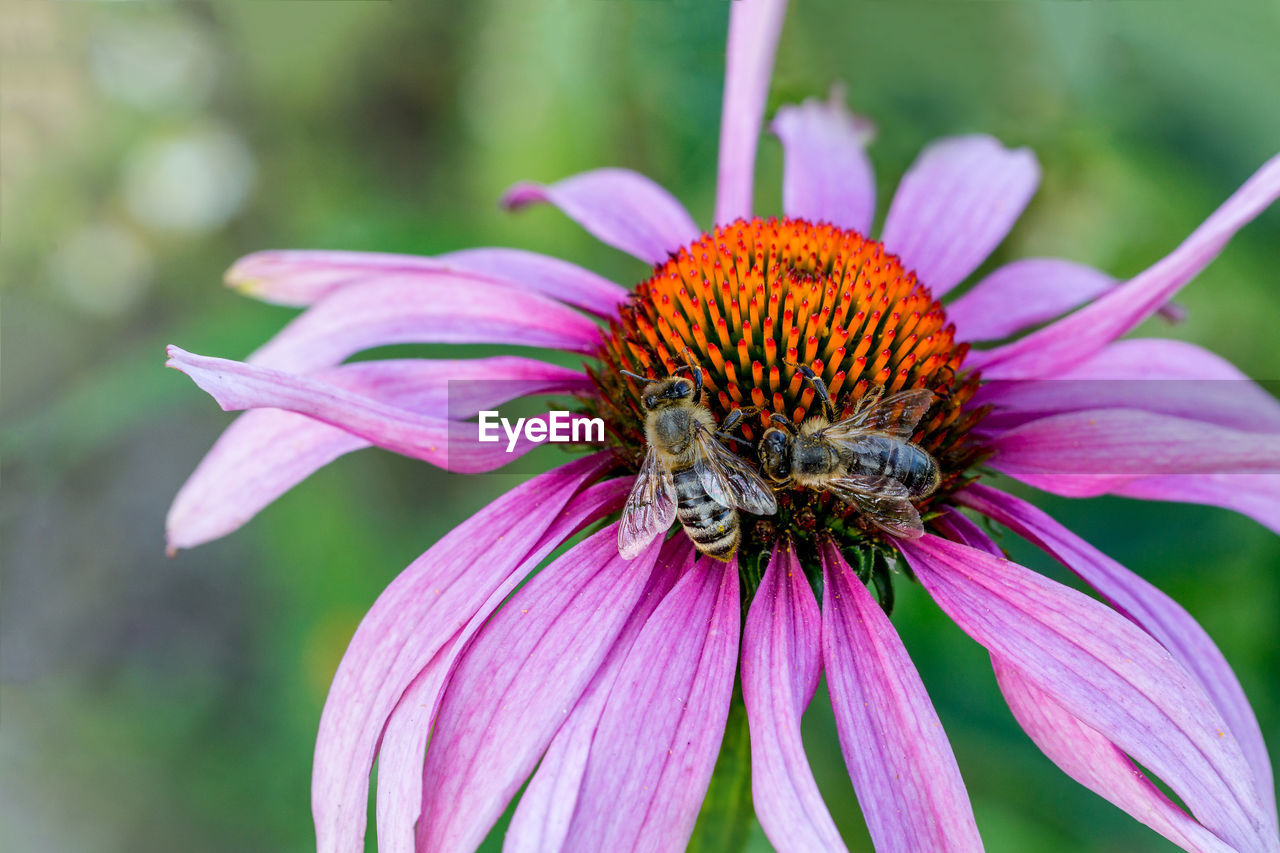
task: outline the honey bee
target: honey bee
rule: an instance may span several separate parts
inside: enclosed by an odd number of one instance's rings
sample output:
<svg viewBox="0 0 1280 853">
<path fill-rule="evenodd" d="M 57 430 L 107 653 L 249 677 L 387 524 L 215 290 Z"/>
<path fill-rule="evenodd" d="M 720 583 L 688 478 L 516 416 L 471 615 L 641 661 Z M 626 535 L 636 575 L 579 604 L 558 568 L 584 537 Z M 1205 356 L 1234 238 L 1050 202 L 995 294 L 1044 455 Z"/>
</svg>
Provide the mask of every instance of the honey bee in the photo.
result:
<svg viewBox="0 0 1280 853">
<path fill-rule="evenodd" d="M 738 546 L 740 532 L 739 509 L 758 515 L 776 514 L 777 506 L 773 492 L 756 471 L 717 440 L 714 421 L 708 409 L 702 405 L 702 376 L 700 368 L 690 366 L 677 369 L 676 374 L 689 370 L 693 379 L 675 375 L 656 381 L 623 371 L 627 375 L 646 383 L 641 394 L 648 451 L 622 513 L 618 533 L 619 552 L 626 560 L 636 557 L 654 537 L 666 531 L 677 518 L 699 551 L 718 560 L 728 561 Z"/>
<path fill-rule="evenodd" d="M 869 521 L 895 537 L 915 539 L 924 533 L 919 513 L 911 501 L 932 495 L 940 483 L 939 466 L 930 454 L 909 440 L 915 428 L 936 397 L 926 389 L 908 390 L 885 396 L 882 388 L 861 398 L 850 416 L 839 421 L 823 380 L 805 365 L 797 370 L 811 383 L 822 406 L 822 414 L 811 416 L 798 426 L 781 414 L 770 415 L 777 426 L 770 427 L 761 438 L 758 449 L 762 470 L 775 485 L 793 484 L 828 492 L 856 506 Z"/>
</svg>

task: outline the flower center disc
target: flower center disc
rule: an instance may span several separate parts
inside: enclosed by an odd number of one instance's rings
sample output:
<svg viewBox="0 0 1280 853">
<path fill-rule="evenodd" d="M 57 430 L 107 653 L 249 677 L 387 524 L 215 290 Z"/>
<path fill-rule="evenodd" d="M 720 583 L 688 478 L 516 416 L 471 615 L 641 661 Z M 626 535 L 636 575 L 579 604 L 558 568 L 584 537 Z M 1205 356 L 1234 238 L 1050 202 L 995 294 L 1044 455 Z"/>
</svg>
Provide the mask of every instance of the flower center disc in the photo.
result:
<svg viewBox="0 0 1280 853">
<path fill-rule="evenodd" d="M 933 455 L 943 473 L 939 490 L 917 505 L 928 522 L 927 508 L 963 485 L 965 472 L 981 458 L 981 451 L 964 437 L 985 411 L 963 409 L 979 384 L 976 372 L 960 372 L 969 344 L 957 344 L 941 303 L 880 243 L 834 226 L 791 219 L 752 219 L 720 227 L 675 254 L 636 289 L 604 337 L 600 370 L 591 374 L 600 390 L 599 410 L 626 464 L 637 470 L 644 454 L 644 414 L 639 400 L 642 383 L 619 374 L 623 370 L 662 379 L 687 362 L 702 368 L 706 403 L 719 424 L 734 408 L 758 408 L 739 430 L 745 444 L 728 444 L 735 452 L 756 464 L 754 445 L 776 412 L 798 424 L 821 409 L 813 388 L 795 367 L 806 364 L 825 381 L 838 413 L 846 412 L 877 385 L 889 393 L 910 388 L 929 388 L 938 396 L 911 439 Z M 759 557 L 783 534 L 801 545 L 825 530 L 849 547 L 880 542 L 883 536 L 853 508 L 823 492 L 792 486 L 778 493 L 779 514 L 768 519 L 743 515 L 742 558 Z"/>
</svg>

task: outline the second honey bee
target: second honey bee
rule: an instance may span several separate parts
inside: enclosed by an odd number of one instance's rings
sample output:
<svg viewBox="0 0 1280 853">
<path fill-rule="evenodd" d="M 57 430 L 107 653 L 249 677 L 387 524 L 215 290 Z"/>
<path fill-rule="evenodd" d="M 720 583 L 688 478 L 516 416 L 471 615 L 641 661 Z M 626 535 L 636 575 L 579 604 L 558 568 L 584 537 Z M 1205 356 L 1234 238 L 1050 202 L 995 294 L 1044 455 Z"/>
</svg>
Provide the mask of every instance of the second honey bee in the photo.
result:
<svg viewBox="0 0 1280 853">
<path fill-rule="evenodd" d="M 758 515 L 776 514 L 776 498 L 761 477 L 744 461 L 718 441 L 711 412 L 702 405 L 702 373 L 697 366 L 679 368 L 676 372 L 692 371 L 693 379 L 676 375 L 657 381 L 627 373 L 645 383 L 640 400 L 644 413 L 648 451 L 622 513 L 618 531 L 619 552 L 627 560 L 639 555 L 654 537 L 666 531 L 677 518 L 699 551 L 716 559 L 728 561 L 736 549 L 740 538 L 739 509 Z"/>
<path fill-rule="evenodd" d="M 812 385 L 821 404 L 823 413 L 811 416 L 798 426 L 781 414 L 771 416 L 776 425 L 765 431 L 758 448 L 762 469 L 776 485 L 792 484 L 828 492 L 855 506 L 871 522 L 897 538 L 919 538 L 925 530 L 913 501 L 932 495 L 941 481 L 938 465 L 930 454 L 910 440 L 916 426 L 936 398 L 930 390 L 912 389 L 885 396 L 882 389 L 861 399 L 849 417 L 838 420 L 824 382 L 808 367 L 800 365 L 799 370 Z"/>
</svg>

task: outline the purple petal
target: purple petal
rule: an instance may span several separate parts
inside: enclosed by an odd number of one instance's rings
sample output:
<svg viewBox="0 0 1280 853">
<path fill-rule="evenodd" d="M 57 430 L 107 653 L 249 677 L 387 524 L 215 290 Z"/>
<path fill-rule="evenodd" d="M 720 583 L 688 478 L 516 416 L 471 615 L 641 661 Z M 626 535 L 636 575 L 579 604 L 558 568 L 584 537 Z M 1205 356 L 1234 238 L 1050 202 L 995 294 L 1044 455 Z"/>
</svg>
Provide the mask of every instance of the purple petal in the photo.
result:
<svg viewBox="0 0 1280 853">
<path fill-rule="evenodd" d="M 842 752 L 873 841 L 877 851 L 973 851 L 983 849 L 967 793 L 947 737 L 906 650 L 884 612 L 831 543 L 823 547 L 824 600 L 822 630 L 823 659 Z"/>
<path fill-rule="evenodd" d="M 1062 259 L 1032 258 L 1012 262 L 994 271 L 947 306 L 947 318 L 957 326 L 956 339 L 961 341 L 992 340 L 1007 337 L 1049 320 L 1089 302 L 1119 285 L 1114 278 L 1091 267 Z M 1171 322 L 1180 322 L 1186 313 L 1178 306 L 1167 304 L 1158 310 Z"/>
<path fill-rule="evenodd" d="M 1172 253 L 1129 281 L 1068 316 L 1017 341 L 989 351 L 971 354 L 969 366 L 980 367 L 988 379 L 1016 379 L 1050 377 L 1080 362 L 1130 330 L 1171 299 L 1181 287 L 1190 281 L 1219 254 L 1236 232 L 1268 207 L 1280 193 L 1280 155 L 1268 161 Z"/>
<path fill-rule="evenodd" d="M 730 4 L 725 81 L 721 121 L 715 223 L 720 225 L 752 217 L 754 174 L 757 148 L 778 42 L 783 26 L 787 0 L 737 0 Z"/>
<path fill-rule="evenodd" d="M 1039 509 L 1015 497 L 976 483 L 957 496 L 959 502 L 1006 526 L 1045 551 L 1096 589 L 1110 604 L 1153 636 L 1199 681 L 1231 729 L 1253 771 L 1260 800 L 1276 822 L 1271 764 L 1258 722 L 1231 667 L 1212 639 L 1187 611 L 1159 589 L 1094 548 Z"/>
<path fill-rule="evenodd" d="M 276 498 L 337 457 L 371 445 L 369 441 L 296 412 L 260 408 L 241 415 L 224 432 L 177 494 L 165 523 L 169 549 L 188 548 L 218 538 L 240 527 Z M 447 412 L 455 420 L 527 394 L 586 391 L 590 381 L 581 373 L 535 360 L 510 356 L 469 360 L 384 360 L 343 365 L 314 374 L 316 379 L 390 405 L 420 413 Z M 449 382 L 456 381 L 450 399 Z"/>
<path fill-rule="evenodd" d="M 195 355 L 170 345 L 167 366 L 181 370 L 228 411 L 256 408 L 275 408 L 296 412 L 342 429 L 380 447 L 454 471 L 468 473 L 488 471 L 503 466 L 538 445 L 522 435 L 509 452 L 507 441 L 480 442 L 478 424 L 424 415 L 379 401 L 318 380 L 235 361 Z M 549 413 L 528 420 L 549 420 Z"/>
<path fill-rule="evenodd" d="M 599 851 L 624 850 L 679 850 L 687 844 L 712 775 L 728 715 L 736 670 L 740 619 L 737 559 L 726 564 L 703 557 L 681 578 L 644 626 L 623 663 L 598 724 L 583 779 L 580 796 L 566 840 L 566 848 Z"/>
<path fill-rule="evenodd" d="M 1273 474 L 1209 474 L 1171 475 L 1137 479 L 1117 487 L 1110 493 L 1138 499 L 1202 504 L 1226 508 L 1247 516 L 1280 534 L 1280 478 Z"/>
<path fill-rule="evenodd" d="M 998 558 L 1005 557 L 1004 553 L 985 531 L 966 516 L 953 508 L 949 508 L 930 524 L 947 539 L 982 550 Z"/>
<path fill-rule="evenodd" d="M 478 846 L 527 776 L 605 658 L 644 589 L 659 550 L 656 540 L 635 563 L 624 560 L 618 555 L 616 523 L 591 536 L 532 579 L 485 626 L 463 654 L 452 673 L 437 715 L 423 771 L 424 785 L 417 844 L 424 849 L 472 849 Z"/>
<path fill-rule="evenodd" d="M 1017 721 L 1041 750 L 1068 775 L 1185 850 L 1230 853 L 1234 849 L 1200 825 L 1174 804 L 1110 741 L 1066 711 L 1013 667 L 993 656 L 993 663 L 999 686 Z"/>
<path fill-rule="evenodd" d="M 752 793 L 757 818 L 773 846 L 782 851 L 844 850 L 844 845 L 820 794 L 804 752 L 801 736 L 801 718 L 816 690 L 821 666 L 821 614 L 808 581 L 790 545 L 782 551 L 775 548 L 747 616 L 742 651 L 742 689 L 750 726 Z"/>
<path fill-rule="evenodd" d="M 677 580 L 693 566 L 693 546 L 687 536 L 675 536 L 664 543 L 655 570 L 650 574 L 648 585 L 591 683 L 556 734 L 525 789 L 507 831 L 504 847 L 505 853 L 515 853 L 563 849 L 578 798 L 593 738 L 608 697 L 625 659 L 646 622 Z"/>
<path fill-rule="evenodd" d="M 988 446 L 996 453 L 989 463 L 992 468 L 1043 490 L 1075 497 L 1103 494 L 1139 477 L 1173 474 L 1280 471 L 1280 432 L 1247 433 L 1220 426 L 1131 409 L 1102 409 L 1067 413 L 1036 420 L 992 437 Z"/>
<path fill-rule="evenodd" d="M 403 343 L 483 343 L 558 348 L 573 352 L 592 353 L 599 344 L 601 333 L 594 322 L 565 305 L 521 287 L 502 284 L 473 274 L 426 272 L 417 274 L 388 276 L 354 287 L 337 289 L 301 314 L 248 359 L 261 366 L 301 373 L 335 365 L 352 354 L 373 347 Z"/>
<path fill-rule="evenodd" d="M 453 644 L 473 616 L 488 615 L 504 596 L 582 524 L 619 506 L 628 485 L 625 480 L 608 481 L 573 497 L 612 464 L 607 454 L 598 454 L 536 477 L 501 497 L 446 535 L 398 576 L 379 597 L 360 624 L 335 674 L 320 722 L 317 739 L 312 794 L 318 846 L 321 851 L 363 849 L 369 771 L 385 725 L 407 688 Z M 421 750 L 414 775 L 420 782 Z M 411 803 L 416 814 L 419 802 L 416 796 Z"/>
<path fill-rule="evenodd" d="M 522 250 L 503 248 L 476 248 L 433 257 L 377 253 L 317 250 L 273 250 L 258 252 L 240 259 L 226 274 L 226 283 L 248 295 L 271 303 L 301 307 L 311 305 L 342 287 L 390 278 L 410 279 L 420 276 L 430 285 L 432 274 L 467 272 L 504 284 L 524 287 L 603 317 L 617 316 L 617 305 L 627 297 L 627 290 L 567 261 Z"/>
<path fill-rule="evenodd" d="M 781 141 L 784 153 L 783 208 L 785 216 L 826 223 L 869 234 L 875 209 L 875 186 L 873 169 L 864 149 L 875 131 L 870 122 L 849 114 L 843 102 L 843 93 L 835 88 L 828 100 L 809 99 L 799 106 L 786 106 L 778 109 L 770 128 Z"/>
<path fill-rule="evenodd" d="M 1093 299 L 1114 287 L 1116 283 L 1112 277 L 1085 265 L 1065 260 L 1044 258 L 1016 260 L 995 270 L 947 306 L 947 319 L 956 324 L 956 340 L 968 341 L 1000 339 L 1015 334 L 1029 327 L 1052 319 Z"/>
<path fill-rule="evenodd" d="M 926 147 L 904 177 L 892 201 L 883 229 L 883 241 L 936 297 L 945 294 L 975 270 L 1006 236 L 1038 187 L 1040 172 L 1035 156 L 1027 149 L 1008 150 L 998 141 L 988 136 L 968 136 L 939 140 Z"/>
<path fill-rule="evenodd" d="M 1169 339 L 1128 339 L 1108 345 L 1092 357 L 1051 380 L 998 380 L 982 385 L 972 404 L 994 406 L 994 411 L 980 424 L 980 431 L 991 435 L 1047 416 L 1089 409 L 1128 408 L 1212 423 L 1249 432 L 1280 432 L 1280 402 L 1223 358 L 1194 344 Z"/>
<path fill-rule="evenodd" d="M 650 179 L 631 170 L 607 168 L 582 173 L 548 185 L 526 182 L 513 187 L 503 196 L 503 204 L 514 211 L 537 202 L 551 203 L 601 241 L 652 265 L 663 263 L 673 254 L 700 237 L 701 231 L 680 202 L 666 190 Z"/>
<path fill-rule="evenodd" d="M 930 536 L 897 543 L 921 583 L 960 628 L 1009 665 L 1071 715 L 1098 732 L 1169 785 L 1202 824 L 1240 850 L 1273 851 L 1280 849 L 1267 811 L 1258 798 L 1252 771 L 1230 729 L 1198 682 L 1163 647 L 1133 623 L 1096 600 L 1017 565 L 969 547 Z"/>
</svg>

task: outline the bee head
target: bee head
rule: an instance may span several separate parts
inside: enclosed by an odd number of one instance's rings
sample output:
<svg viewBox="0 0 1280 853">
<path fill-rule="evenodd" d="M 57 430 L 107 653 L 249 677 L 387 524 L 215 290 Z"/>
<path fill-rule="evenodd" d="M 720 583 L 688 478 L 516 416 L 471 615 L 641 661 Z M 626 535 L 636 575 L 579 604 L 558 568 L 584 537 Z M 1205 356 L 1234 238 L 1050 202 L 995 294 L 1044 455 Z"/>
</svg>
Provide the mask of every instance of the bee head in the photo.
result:
<svg viewBox="0 0 1280 853">
<path fill-rule="evenodd" d="M 764 434 L 759 443 L 757 450 L 762 469 L 769 478 L 777 482 L 785 481 L 790 477 L 791 471 L 790 451 L 791 437 L 787 431 L 777 427 L 770 427 Z"/>
<path fill-rule="evenodd" d="M 695 386 L 692 380 L 681 377 L 673 377 L 651 383 L 643 389 L 641 400 L 642 405 L 646 411 L 654 411 L 693 398 L 695 391 Z"/>
</svg>

